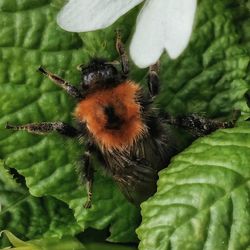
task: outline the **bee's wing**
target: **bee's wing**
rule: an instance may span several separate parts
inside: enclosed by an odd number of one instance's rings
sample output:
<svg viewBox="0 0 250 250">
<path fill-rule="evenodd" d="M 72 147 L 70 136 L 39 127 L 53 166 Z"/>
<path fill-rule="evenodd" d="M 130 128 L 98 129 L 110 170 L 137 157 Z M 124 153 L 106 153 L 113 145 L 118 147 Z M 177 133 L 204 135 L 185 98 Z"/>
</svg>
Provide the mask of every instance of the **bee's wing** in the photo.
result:
<svg viewBox="0 0 250 250">
<path fill-rule="evenodd" d="M 157 140 L 154 138 L 149 137 L 142 140 L 135 144 L 133 148 L 130 152 L 116 152 L 112 153 L 107 158 L 105 156 L 108 167 L 111 171 L 113 177 L 122 191 L 129 201 L 135 204 L 139 204 L 155 193 L 156 189 L 156 184 L 158 177 L 158 171 L 163 168 L 166 167 L 171 157 L 175 152 L 172 148 L 172 144 L 169 145 L 164 142 L 164 140 Z"/>
<path fill-rule="evenodd" d="M 114 178 L 121 190 L 128 200 L 133 203 L 138 205 L 152 195 L 156 191 L 157 171 L 147 164 L 141 163 L 135 161 L 130 163 L 132 165 L 126 166 L 126 175 L 116 176 Z"/>
</svg>

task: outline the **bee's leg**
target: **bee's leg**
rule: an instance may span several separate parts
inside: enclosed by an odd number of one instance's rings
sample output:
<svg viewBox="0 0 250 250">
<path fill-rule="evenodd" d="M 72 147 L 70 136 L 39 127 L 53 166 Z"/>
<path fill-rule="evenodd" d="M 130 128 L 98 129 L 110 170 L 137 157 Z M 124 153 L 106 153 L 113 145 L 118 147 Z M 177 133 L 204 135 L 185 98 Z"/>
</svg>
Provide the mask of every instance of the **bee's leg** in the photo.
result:
<svg viewBox="0 0 250 250">
<path fill-rule="evenodd" d="M 31 123 L 23 125 L 12 125 L 8 123 L 7 123 L 5 127 L 6 129 L 17 130 L 24 130 L 30 133 L 37 134 L 41 134 L 39 135 L 46 134 L 52 132 L 57 132 L 60 134 L 70 137 L 75 137 L 79 135 L 79 131 L 73 127 L 65 123 L 61 122 L 42 122 L 40 123 Z"/>
<path fill-rule="evenodd" d="M 159 90 L 160 86 L 158 72 L 159 74 L 159 61 L 149 67 L 148 77 L 147 75 L 147 80 L 149 92 L 151 98 L 155 97 L 159 92 Z"/>
<path fill-rule="evenodd" d="M 236 122 L 239 117 L 240 113 L 241 112 L 237 110 L 233 112 L 233 116 L 231 121 L 225 121 L 225 122 L 213 119 L 206 118 L 195 114 L 180 116 L 175 117 L 170 115 L 169 114 L 165 115 L 166 121 L 169 124 L 183 128 L 188 131 L 193 135 L 197 137 L 207 135 L 211 133 L 220 128 L 230 128 L 234 127 Z"/>
<path fill-rule="evenodd" d="M 80 182 L 83 184 L 87 183 L 86 184 L 87 194 L 87 200 L 84 206 L 85 208 L 89 208 L 91 207 L 92 197 L 92 193 L 94 177 L 94 169 L 92 165 L 91 158 L 91 149 L 87 149 L 84 154 L 81 164 L 78 165 L 76 170 L 79 177 Z"/>
<path fill-rule="evenodd" d="M 129 71 L 129 61 L 127 53 L 125 49 L 125 47 L 123 43 L 122 42 L 121 38 L 121 34 L 119 30 L 116 30 L 116 49 L 120 57 L 120 60 L 123 74 L 126 76 L 128 75 Z"/>
<path fill-rule="evenodd" d="M 40 66 L 38 69 L 39 71 L 50 79 L 57 85 L 64 89 L 69 95 L 77 99 L 81 99 L 82 97 L 82 95 L 80 91 L 74 86 L 69 83 L 65 80 L 54 74 L 48 71 L 42 67 Z"/>
</svg>

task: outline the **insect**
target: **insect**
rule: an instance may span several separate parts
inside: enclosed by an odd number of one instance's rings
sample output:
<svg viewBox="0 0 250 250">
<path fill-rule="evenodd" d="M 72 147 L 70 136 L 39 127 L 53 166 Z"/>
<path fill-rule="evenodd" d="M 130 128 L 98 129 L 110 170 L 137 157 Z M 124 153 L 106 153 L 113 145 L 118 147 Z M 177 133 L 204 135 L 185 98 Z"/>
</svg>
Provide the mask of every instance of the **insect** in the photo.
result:
<svg viewBox="0 0 250 250">
<path fill-rule="evenodd" d="M 78 66 L 81 74 L 81 82 L 78 88 L 40 66 L 39 71 L 50 79 L 78 101 L 74 111 L 74 116 L 77 122 L 77 128 L 62 122 L 51 122 L 31 123 L 23 125 L 16 125 L 6 124 L 6 129 L 23 130 L 36 134 L 46 134 L 50 132 L 57 132 L 61 135 L 83 139 L 85 146 L 82 162 L 78 167 L 78 172 L 81 179 L 87 185 L 87 200 L 85 204 L 85 208 L 91 207 L 94 172 L 92 161 L 94 154 L 100 161 L 106 170 L 113 178 L 129 201 L 135 204 L 139 204 L 153 194 L 156 190 L 157 173 L 162 168 L 167 166 L 171 157 L 179 151 L 178 140 L 171 131 L 171 126 L 177 126 L 182 127 L 200 136 L 207 134 L 219 128 L 233 127 L 233 122 L 222 122 L 193 115 L 189 115 L 176 117 L 171 115 L 160 115 L 153 103 L 160 87 L 158 74 L 159 68 L 159 63 L 150 66 L 147 79 L 148 87 L 146 91 L 137 83 L 128 78 L 129 64 L 127 53 L 121 40 L 121 35 L 117 31 L 116 46 L 119 57 L 120 71 L 115 63 L 100 59 L 94 59 L 86 66 L 82 65 Z"/>
</svg>

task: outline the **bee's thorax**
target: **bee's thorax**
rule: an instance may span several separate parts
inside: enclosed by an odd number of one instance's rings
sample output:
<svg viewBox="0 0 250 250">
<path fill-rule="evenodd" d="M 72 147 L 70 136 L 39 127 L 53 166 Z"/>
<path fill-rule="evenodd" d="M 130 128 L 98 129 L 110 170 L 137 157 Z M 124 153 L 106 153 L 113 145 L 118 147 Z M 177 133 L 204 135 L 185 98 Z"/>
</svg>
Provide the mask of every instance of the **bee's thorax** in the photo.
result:
<svg viewBox="0 0 250 250">
<path fill-rule="evenodd" d="M 141 90 L 139 85 L 130 81 L 126 81 L 113 88 L 107 89 L 102 89 L 91 94 L 81 101 L 78 104 L 75 110 L 75 115 L 78 120 L 85 123 L 89 131 L 101 148 L 108 149 L 116 149 L 127 148 L 133 145 L 133 143 L 146 133 L 147 129 L 141 118 L 141 106 L 136 100 L 138 95 Z"/>
</svg>

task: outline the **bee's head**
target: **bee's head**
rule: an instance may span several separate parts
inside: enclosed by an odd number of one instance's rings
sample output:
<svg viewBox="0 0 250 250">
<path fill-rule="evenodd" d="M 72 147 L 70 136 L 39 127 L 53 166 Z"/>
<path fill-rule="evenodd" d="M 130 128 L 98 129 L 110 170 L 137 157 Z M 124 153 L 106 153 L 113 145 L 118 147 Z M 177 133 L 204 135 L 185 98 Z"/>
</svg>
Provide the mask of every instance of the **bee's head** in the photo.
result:
<svg viewBox="0 0 250 250">
<path fill-rule="evenodd" d="M 117 69 L 115 68 L 113 64 L 101 59 L 93 59 L 87 66 L 81 65 L 78 66 L 78 70 L 82 71 L 81 72 L 82 78 L 82 85 L 83 89 L 89 88 L 104 87 L 108 87 L 117 83 L 119 83 L 121 76 Z"/>
</svg>

